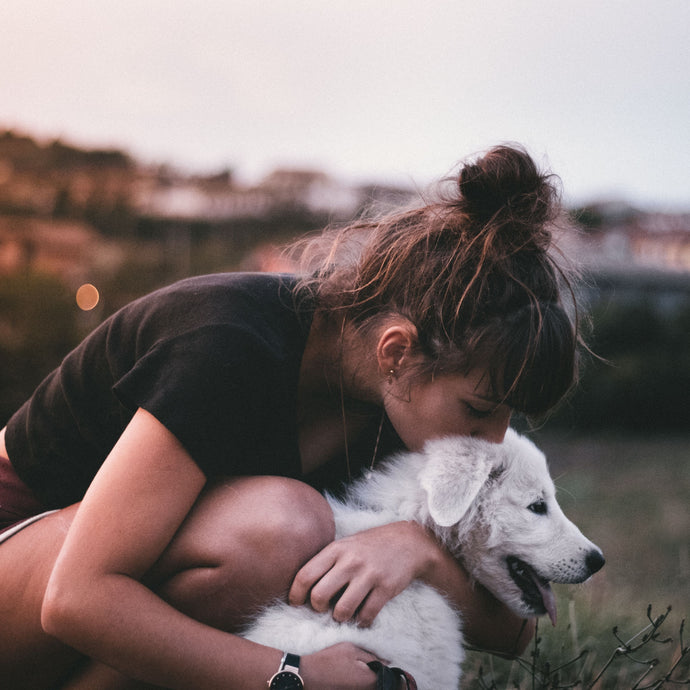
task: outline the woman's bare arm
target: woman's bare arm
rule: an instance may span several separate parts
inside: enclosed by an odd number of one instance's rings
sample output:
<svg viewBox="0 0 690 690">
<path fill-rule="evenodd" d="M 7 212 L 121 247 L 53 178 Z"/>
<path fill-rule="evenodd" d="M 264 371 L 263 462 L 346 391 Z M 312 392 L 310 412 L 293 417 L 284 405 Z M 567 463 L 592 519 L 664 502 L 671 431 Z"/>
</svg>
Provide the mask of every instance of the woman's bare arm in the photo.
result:
<svg viewBox="0 0 690 690">
<path fill-rule="evenodd" d="M 176 610 L 139 582 L 166 548 L 197 499 L 206 478 L 172 434 L 147 412 L 139 410 L 103 465 L 78 510 L 49 581 L 43 604 L 42 622 L 46 631 L 92 658 L 108 665 L 128 677 L 170 688 L 214 688 L 251 690 L 265 688 L 267 679 L 277 670 L 283 652 L 256 644 L 200 623 Z M 349 644 L 342 644 L 303 658 L 303 676 L 313 687 L 364 690 L 374 687 L 375 676 L 365 663 L 375 657 Z"/>
<path fill-rule="evenodd" d="M 290 591 L 290 602 L 296 606 L 308 601 L 317 611 L 326 611 L 337 596 L 333 617 L 341 621 L 355 618 L 362 625 L 370 625 L 385 603 L 416 579 L 426 582 L 447 596 L 463 614 L 465 634 L 468 642 L 488 650 L 512 655 L 521 653 L 533 635 L 534 623 L 519 618 L 483 588 L 473 583 L 463 569 L 426 529 L 413 522 L 398 522 L 368 530 L 334 542 L 307 563 L 297 575 Z"/>
<path fill-rule="evenodd" d="M 118 669 L 125 675 L 168 687 L 231 687 L 244 688 L 261 687 L 278 665 L 280 653 L 203 625 L 176 611 L 138 581 L 156 561 L 195 502 L 206 480 L 203 474 L 172 434 L 147 412 L 138 411 L 95 478 L 78 511 L 52 573 L 44 600 L 42 620 L 45 630 L 89 656 Z"/>
</svg>

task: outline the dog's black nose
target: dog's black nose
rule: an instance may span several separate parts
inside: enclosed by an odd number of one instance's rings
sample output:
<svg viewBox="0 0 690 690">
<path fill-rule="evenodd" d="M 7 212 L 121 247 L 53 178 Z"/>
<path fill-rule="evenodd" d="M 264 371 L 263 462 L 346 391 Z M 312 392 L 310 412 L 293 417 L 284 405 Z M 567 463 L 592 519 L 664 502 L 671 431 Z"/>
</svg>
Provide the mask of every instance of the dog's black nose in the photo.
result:
<svg viewBox="0 0 690 690">
<path fill-rule="evenodd" d="M 585 561 L 586 566 L 591 574 L 598 572 L 602 568 L 605 563 L 605 559 L 601 551 L 597 549 L 592 549 L 587 555 Z"/>
</svg>

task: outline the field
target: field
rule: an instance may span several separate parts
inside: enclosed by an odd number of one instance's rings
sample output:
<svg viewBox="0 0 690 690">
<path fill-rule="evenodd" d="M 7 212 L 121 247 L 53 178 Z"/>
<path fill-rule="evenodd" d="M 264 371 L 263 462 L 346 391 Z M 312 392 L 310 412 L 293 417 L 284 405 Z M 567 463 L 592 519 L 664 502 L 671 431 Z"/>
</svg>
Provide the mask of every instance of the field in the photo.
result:
<svg viewBox="0 0 690 690">
<path fill-rule="evenodd" d="M 690 437 L 655 439 L 579 438 L 556 437 L 552 434 L 537 437 L 537 442 L 546 451 L 562 508 L 603 551 L 608 561 L 603 570 L 582 586 L 556 586 L 559 605 L 559 623 L 554 630 L 546 619 L 539 621 L 538 643 L 527 649 L 520 662 L 509 662 L 472 650 L 468 655 L 463 688 L 535 688 L 578 687 L 612 688 L 657 687 L 681 655 L 681 646 L 690 646 Z M 598 681 L 594 682 L 617 648 L 635 647 L 656 631 L 651 622 L 664 614 L 670 605 L 671 611 L 660 624 L 657 635 L 632 654 L 618 653 Z M 672 679 L 690 684 L 690 650 L 671 674 Z M 681 634 L 682 619 L 688 618 L 688 630 Z M 658 665 L 633 662 L 658 659 Z M 651 665 L 651 670 L 637 687 L 636 683 Z M 563 664 L 568 664 L 561 671 L 553 671 Z M 651 621 L 646 612 L 651 604 Z M 678 687 L 667 683 L 662 687 Z"/>
</svg>

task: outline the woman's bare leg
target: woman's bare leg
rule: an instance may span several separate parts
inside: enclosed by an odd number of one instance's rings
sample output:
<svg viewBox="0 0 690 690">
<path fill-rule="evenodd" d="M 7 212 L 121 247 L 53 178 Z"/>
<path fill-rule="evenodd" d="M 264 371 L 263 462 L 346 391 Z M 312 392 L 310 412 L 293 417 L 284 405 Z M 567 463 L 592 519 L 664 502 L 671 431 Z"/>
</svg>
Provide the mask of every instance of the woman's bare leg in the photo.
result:
<svg viewBox="0 0 690 690">
<path fill-rule="evenodd" d="M 230 631 L 236 630 L 256 608 L 276 597 L 284 596 L 300 566 L 333 539 L 334 531 L 332 514 L 325 500 L 310 487 L 294 480 L 271 477 L 235 478 L 206 489 L 176 536 L 146 579 L 146 583 L 174 606 L 196 619 L 218 628 Z M 47 581 L 75 511 L 74 506 L 42 519 L 0 545 L 0 613 L 4 622 L 0 629 L 0 686 L 18 690 L 62 687 L 74 690 L 145 687 L 126 680 L 102 665 L 86 662 L 78 653 L 44 633 L 40 625 L 40 611 Z"/>
<path fill-rule="evenodd" d="M 69 674 L 82 658 L 78 653 L 43 632 L 40 621 L 43 596 L 53 566 L 75 512 L 75 506 L 41 519 L 0 544 L 0 621 L 0 686 L 17 690 L 52 687 Z"/>
<path fill-rule="evenodd" d="M 251 477 L 234 479 L 211 487 L 183 524 L 175 538 L 147 578 L 147 584 L 178 609 L 196 619 L 223 630 L 236 631 L 250 615 L 273 598 L 285 597 L 299 568 L 334 539 L 334 523 L 331 510 L 323 497 L 308 485 L 289 479 L 270 477 Z"/>
</svg>

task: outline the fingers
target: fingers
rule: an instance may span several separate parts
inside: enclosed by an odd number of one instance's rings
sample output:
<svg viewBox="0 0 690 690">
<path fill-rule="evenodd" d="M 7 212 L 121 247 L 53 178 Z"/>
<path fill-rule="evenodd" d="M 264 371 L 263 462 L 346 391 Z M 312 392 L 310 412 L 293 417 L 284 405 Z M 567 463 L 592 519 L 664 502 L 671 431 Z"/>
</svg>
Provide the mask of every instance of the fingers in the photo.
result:
<svg viewBox="0 0 690 690">
<path fill-rule="evenodd" d="M 355 646 L 355 653 L 358 661 L 364 664 L 369 668 L 369 664 L 373 662 L 379 662 L 385 665 L 389 664 L 389 662 L 385 660 L 380 658 L 375 654 L 367 649 L 361 647 Z"/>
<path fill-rule="evenodd" d="M 389 601 L 391 597 L 380 589 L 372 591 L 364 600 L 359 611 L 356 615 L 356 620 L 357 624 L 363 627 L 369 627 L 371 626 L 385 604 Z"/>
<path fill-rule="evenodd" d="M 370 664 L 377 662 L 386 665 L 389 663 L 368 650 L 357 646 L 353 645 L 354 659 L 358 673 L 363 674 L 361 679 L 370 681 L 376 681 L 376 673 Z"/>
<path fill-rule="evenodd" d="M 347 573 L 333 569 L 312 587 L 308 600 L 314 610 L 324 613 L 333 605 L 333 619 L 339 622 L 345 622 L 349 620 L 356 620 L 357 624 L 366 627 L 370 626 L 387 601 L 391 598 L 391 594 L 381 587 L 375 587 L 374 581 L 367 577 L 360 577 L 352 580 Z"/>
<path fill-rule="evenodd" d="M 304 565 L 298 572 L 290 589 L 288 597 L 290 604 L 297 606 L 307 603 L 310 592 L 315 584 L 327 573 L 332 569 L 336 561 L 335 555 L 331 555 L 330 551 L 326 548 L 320 552 Z"/>
<path fill-rule="evenodd" d="M 359 625 L 366 627 L 370 625 L 388 600 L 395 596 L 423 572 L 427 561 L 424 549 L 419 549 L 420 535 L 418 528 L 412 531 L 407 523 L 395 523 L 391 525 L 371 529 L 331 543 L 304 565 L 297 574 L 289 592 L 289 602 L 293 605 L 302 605 L 308 603 L 318 612 L 325 612 L 333 605 L 333 619 L 342 622 L 355 619 Z M 423 531 L 424 545 L 428 537 Z"/>
<path fill-rule="evenodd" d="M 333 609 L 333 618 L 338 622 L 344 622 L 355 618 L 355 615 L 362 604 L 370 594 L 371 590 L 370 582 L 359 580 L 356 582 L 349 583 L 338 599 Z M 358 614 L 357 623 L 362 623 Z"/>
<path fill-rule="evenodd" d="M 309 655 L 303 656 L 301 668 L 306 687 L 315 687 L 333 689 L 349 689 L 374 690 L 377 680 L 376 674 L 368 664 L 379 659 L 375 654 L 350 642 L 342 642 Z M 379 660 L 385 664 L 389 662 Z"/>
<path fill-rule="evenodd" d="M 336 621 L 343 622 L 351 619 L 370 592 L 374 584 L 372 578 L 361 573 L 361 563 L 348 563 L 338 562 L 339 557 L 336 548 L 331 549 L 327 548 L 306 564 L 297 574 L 289 593 L 289 602 L 293 605 L 300 605 L 309 602 L 315 611 L 326 612 L 337 598 L 332 615 Z"/>
</svg>

